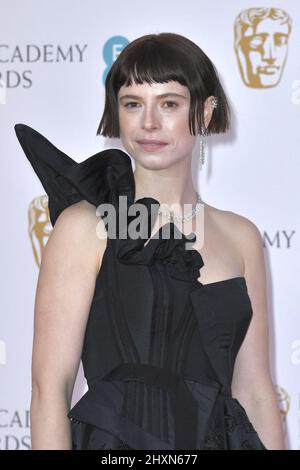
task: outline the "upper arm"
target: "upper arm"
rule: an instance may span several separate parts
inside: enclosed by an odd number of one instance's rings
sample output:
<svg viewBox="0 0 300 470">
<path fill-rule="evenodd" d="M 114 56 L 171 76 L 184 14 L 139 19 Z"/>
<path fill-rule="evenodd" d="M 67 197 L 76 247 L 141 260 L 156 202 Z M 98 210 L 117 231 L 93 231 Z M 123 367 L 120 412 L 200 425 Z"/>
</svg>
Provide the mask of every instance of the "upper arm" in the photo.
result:
<svg viewBox="0 0 300 470">
<path fill-rule="evenodd" d="M 34 332 L 32 362 L 32 386 L 41 391 L 59 389 L 65 393 L 70 401 L 80 361 L 86 325 L 94 292 L 96 278 L 106 242 L 96 237 L 96 227 L 100 220 L 95 214 L 95 208 L 86 201 L 81 201 L 64 210 L 59 216 L 46 244 L 41 263 L 36 292 L 34 314 Z"/>
<path fill-rule="evenodd" d="M 245 271 L 244 275 L 246 280 L 248 293 L 251 301 L 253 313 L 251 321 L 245 337 L 237 356 L 234 368 L 232 387 L 233 394 L 238 397 L 242 397 L 249 393 L 257 397 L 263 392 L 265 386 L 270 386 L 271 377 L 269 363 L 268 311 L 267 296 L 266 271 L 264 258 L 262 237 L 256 225 L 246 218 L 241 216 L 237 232 L 239 239 L 239 243 L 243 254 L 245 266 Z"/>
</svg>

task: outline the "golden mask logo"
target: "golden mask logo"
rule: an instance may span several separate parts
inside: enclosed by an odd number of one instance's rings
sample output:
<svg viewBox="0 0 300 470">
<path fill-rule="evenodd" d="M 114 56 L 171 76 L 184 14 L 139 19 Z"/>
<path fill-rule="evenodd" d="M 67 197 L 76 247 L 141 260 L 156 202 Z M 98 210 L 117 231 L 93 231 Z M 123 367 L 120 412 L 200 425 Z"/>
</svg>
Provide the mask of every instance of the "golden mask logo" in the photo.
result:
<svg viewBox="0 0 300 470">
<path fill-rule="evenodd" d="M 35 260 L 39 268 L 41 261 L 44 249 L 48 238 L 52 230 L 52 226 L 50 221 L 48 207 L 48 195 L 43 195 L 33 199 L 29 206 L 28 215 L 28 220 L 29 228 L 28 226 L 29 237 L 31 242 Z"/>
<path fill-rule="evenodd" d="M 292 22 L 290 17 L 283 9 L 275 8 L 250 8 L 241 12 L 235 20 L 234 29 L 234 46 L 240 72 L 243 82 L 248 86 L 254 88 L 267 88 L 276 86 L 280 81 L 287 58 L 288 41 L 291 30 L 291 26 Z"/>
</svg>

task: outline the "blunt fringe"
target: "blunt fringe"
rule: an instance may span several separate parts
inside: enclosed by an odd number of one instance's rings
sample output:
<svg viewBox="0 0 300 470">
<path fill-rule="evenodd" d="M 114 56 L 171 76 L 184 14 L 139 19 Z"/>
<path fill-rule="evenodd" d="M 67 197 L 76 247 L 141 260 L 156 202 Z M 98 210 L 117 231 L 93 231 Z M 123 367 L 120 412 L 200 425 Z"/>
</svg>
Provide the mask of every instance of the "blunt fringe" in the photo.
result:
<svg viewBox="0 0 300 470">
<path fill-rule="evenodd" d="M 217 71 L 213 63 L 200 47 L 186 37 L 173 33 L 164 32 L 157 34 L 151 34 L 140 37 L 128 44 L 122 51 L 112 65 L 107 75 L 105 83 L 105 107 L 96 134 L 106 137 L 115 138 L 120 138 L 119 129 L 118 92 L 122 85 L 130 86 L 133 80 L 136 84 L 149 83 L 165 83 L 171 81 L 177 81 L 182 85 L 188 87 L 190 94 L 189 125 L 190 133 L 196 136 L 204 122 L 204 104 L 206 99 L 212 95 L 218 99 L 218 106 L 214 110 L 207 131 L 208 135 L 228 132 L 230 125 L 230 108 L 224 91 L 219 79 Z"/>
</svg>

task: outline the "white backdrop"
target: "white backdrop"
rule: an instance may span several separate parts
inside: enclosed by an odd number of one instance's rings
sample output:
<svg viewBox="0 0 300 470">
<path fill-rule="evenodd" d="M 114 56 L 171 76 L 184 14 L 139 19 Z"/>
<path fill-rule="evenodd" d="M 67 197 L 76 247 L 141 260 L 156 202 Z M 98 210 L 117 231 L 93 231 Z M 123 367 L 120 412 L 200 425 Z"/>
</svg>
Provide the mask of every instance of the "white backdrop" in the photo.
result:
<svg viewBox="0 0 300 470">
<path fill-rule="evenodd" d="M 0 0 L 0 80 L 1 218 L 2 222 L 1 241 L 0 418 L 0 449 L 30 449 L 29 411 L 31 388 L 31 356 L 33 329 L 33 312 L 40 248 L 47 240 L 29 231 L 29 216 L 43 201 L 44 190 L 21 149 L 14 132 L 14 124 L 21 122 L 32 126 L 78 162 L 107 147 L 122 147 L 120 141 L 95 136 L 104 105 L 104 77 L 117 55 L 127 43 L 144 34 L 164 32 L 173 32 L 184 35 L 199 45 L 215 64 L 235 115 L 230 135 L 209 138 L 205 165 L 200 172 L 196 153 L 195 177 L 203 199 L 209 204 L 244 215 L 258 226 L 264 239 L 264 249 L 267 267 L 270 328 L 270 349 L 273 379 L 277 387 L 288 448 L 300 449 L 300 359 L 299 218 L 300 74 L 300 3 L 292 0 L 277 0 L 276 3 L 239 0 L 224 1 L 182 0 L 123 1 L 75 0 L 25 0 Z M 263 60 L 271 59 L 281 73 L 271 87 L 244 83 L 234 46 L 234 23 L 240 12 L 256 7 L 258 2 L 260 7 L 285 9 L 291 23 L 291 32 L 285 45 L 276 34 L 278 22 L 266 21 L 261 28 L 268 33 Z M 74 404 L 86 389 L 80 368 L 73 400 Z"/>
</svg>

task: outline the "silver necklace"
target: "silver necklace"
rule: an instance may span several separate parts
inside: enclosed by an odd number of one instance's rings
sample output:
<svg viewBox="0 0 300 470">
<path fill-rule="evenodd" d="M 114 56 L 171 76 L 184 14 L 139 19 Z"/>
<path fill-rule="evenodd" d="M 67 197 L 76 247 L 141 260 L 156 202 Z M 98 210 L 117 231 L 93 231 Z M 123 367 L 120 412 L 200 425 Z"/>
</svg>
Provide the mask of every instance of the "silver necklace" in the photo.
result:
<svg viewBox="0 0 300 470">
<path fill-rule="evenodd" d="M 197 202 L 192 204 L 192 210 L 185 215 L 184 216 L 176 215 L 171 211 L 165 212 L 167 211 L 163 211 L 159 208 L 158 213 L 166 217 L 170 220 L 175 220 L 178 222 L 185 222 L 190 220 L 200 211 L 201 207 L 201 205 L 203 202 L 198 193 L 199 192 L 196 192 L 197 198 Z"/>
</svg>

